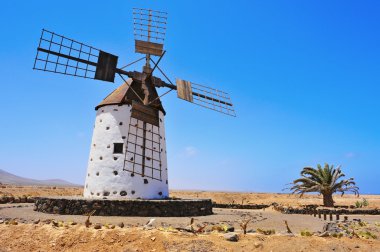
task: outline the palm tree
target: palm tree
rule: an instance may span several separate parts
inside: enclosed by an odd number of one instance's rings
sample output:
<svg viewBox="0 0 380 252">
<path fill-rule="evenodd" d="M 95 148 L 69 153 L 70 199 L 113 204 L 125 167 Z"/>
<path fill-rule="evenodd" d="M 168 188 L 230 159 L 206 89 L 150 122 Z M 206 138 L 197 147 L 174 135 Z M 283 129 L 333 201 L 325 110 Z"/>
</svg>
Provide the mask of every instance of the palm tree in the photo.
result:
<svg viewBox="0 0 380 252">
<path fill-rule="evenodd" d="M 295 180 L 290 184 L 294 185 L 289 189 L 294 193 L 299 193 L 301 198 L 304 193 L 311 192 L 317 192 L 323 195 L 323 205 L 327 207 L 334 207 L 334 202 L 332 196 L 335 193 L 340 192 L 342 195 L 346 192 L 352 192 L 359 197 L 359 188 L 356 186 L 353 178 L 338 180 L 346 175 L 341 171 L 341 165 L 336 168 L 332 165 L 330 166 L 326 163 L 324 167 L 319 164 L 317 165 L 317 169 L 310 167 L 305 167 L 301 172 L 301 178 Z"/>
</svg>

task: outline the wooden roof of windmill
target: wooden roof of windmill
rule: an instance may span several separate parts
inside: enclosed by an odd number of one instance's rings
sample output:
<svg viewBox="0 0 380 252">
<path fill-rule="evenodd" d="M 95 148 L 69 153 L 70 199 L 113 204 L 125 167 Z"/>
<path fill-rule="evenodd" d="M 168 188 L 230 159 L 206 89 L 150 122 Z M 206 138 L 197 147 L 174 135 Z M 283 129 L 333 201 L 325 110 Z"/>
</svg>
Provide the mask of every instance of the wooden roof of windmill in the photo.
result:
<svg viewBox="0 0 380 252">
<path fill-rule="evenodd" d="M 134 102 L 139 102 L 141 96 L 142 98 L 144 94 L 141 88 L 141 80 L 129 78 L 125 83 L 120 86 L 111 93 L 100 103 L 94 109 L 97 110 L 101 107 L 109 105 L 114 105 L 131 104 Z M 158 94 L 156 90 L 153 85 L 148 85 L 150 88 L 150 101 L 153 101 L 149 106 L 162 111 L 165 115 L 166 113 L 159 98 Z"/>
</svg>

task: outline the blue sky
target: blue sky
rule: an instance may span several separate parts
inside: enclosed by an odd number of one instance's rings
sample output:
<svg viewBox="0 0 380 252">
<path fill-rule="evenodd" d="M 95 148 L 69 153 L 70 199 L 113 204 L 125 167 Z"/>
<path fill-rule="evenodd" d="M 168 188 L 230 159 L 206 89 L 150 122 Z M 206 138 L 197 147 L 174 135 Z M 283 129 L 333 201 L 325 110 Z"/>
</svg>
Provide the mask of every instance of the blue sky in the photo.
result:
<svg viewBox="0 0 380 252">
<path fill-rule="evenodd" d="M 5 1 L 2 5 L 0 19 L 1 24 L 0 53 L 1 93 L 0 168 L 19 175 L 40 179 L 61 178 L 77 183 L 84 183 L 95 112 L 94 107 L 123 81 L 117 79 L 115 84 L 35 71 L 32 68 L 41 29 L 45 28 L 119 56 L 120 66 L 139 58 L 134 52 L 132 17 L 132 7 L 150 8 L 167 11 L 169 15 L 168 28 L 165 44 L 166 54 L 160 64 L 173 81 L 177 77 L 221 89 L 230 93 L 238 116 L 233 118 L 178 100 L 174 91 L 162 99 L 166 110 L 166 129 L 168 150 L 169 186 L 174 189 L 187 189 L 279 192 L 291 181 L 297 177 L 304 166 L 314 166 L 319 163 L 341 164 L 348 177 L 355 177 L 362 193 L 380 193 L 379 179 L 380 175 L 380 70 L 380 4 L 375 1 L 128 1 Z"/>
</svg>

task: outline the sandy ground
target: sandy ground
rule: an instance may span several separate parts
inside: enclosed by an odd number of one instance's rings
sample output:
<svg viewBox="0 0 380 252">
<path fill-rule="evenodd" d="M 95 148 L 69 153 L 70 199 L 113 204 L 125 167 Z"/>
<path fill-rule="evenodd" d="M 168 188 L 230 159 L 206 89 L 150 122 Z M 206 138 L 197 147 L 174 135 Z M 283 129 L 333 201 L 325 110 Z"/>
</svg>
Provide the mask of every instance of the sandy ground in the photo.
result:
<svg viewBox="0 0 380 252">
<path fill-rule="evenodd" d="M 301 199 L 298 195 L 294 195 L 282 193 L 254 193 L 232 192 L 193 191 L 170 190 L 170 197 L 187 198 L 207 198 L 219 203 L 255 204 L 270 204 L 274 202 L 288 206 L 296 206 L 312 204 L 322 204 L 322 197 L 318 195 L 304 195 Z M 76 195 L 81 196 L 83 192 L 83 189 L 79 187 L 47 187 L 6 186 L 0 186 L 0 195 L 5 194 L 11 194 L 15 196 L 21 196 L 25 195 L 30 196 L 72 196 Z M 337 205 L 343 205 L 347 206 L 351 205 L 355 205 L 355 202 L 364 198 L 368 200 L 370 208 L 380 208 L 380 195 L 361 195 L 358 197 L 354 195 L 345 195 L 342 197 L 338 195 L 334 195 L 334 200 Z"/>
<path fill-rule="evenodd" d="M 35 196 L 33 197 L 40 196 L 78 196 L 82 195 L 83 191 L 83 188 L 77 187 L 59 187 L 37 186 L 21 186 L 5 185 L 1 185 L 0 188 L 0 195 L 24 196 Z"/>
<path fill-rule="evenodd" d="M 198 191 L 172 191 L 170 196 L 175 196 L 181 198 L 210 198 L 214 201 L 218 203 L 226 203 L 249 204 L 270 204 L 274 202 L 284 205 L 289 206 L 295 206 L 313 204 L 319 204 L 319 205 L 323 203 L 322 196 L 316 195 L 305 195 L 301 198 L 297 195 L 288 194 L 282 193 L 250 193 L 228 192 L 220 192 Z M 380 208 L 380 195 L 361 195 L 358 197 L 354 195 L 345 195 L 342 197 L 339 195 L 334 195 L 334 200 L 337 205 L 355 205 L 355 202 L 364 198 L 368 200 L 369 204 L 369 207 L 376 208 L 376 207 Z"/>
<path fill-rule="evenodd" d="M 259 210 L 214 209 L 214 215 L 195 217 L 194 227 L 207 225 L 205 229 L 206 233 L 196 234 L 185 232 L 179 232 L 174 228 L 186 228 L 190 223 L 190 217 L 178 217 L 174 218 L 160 217 L 156 218 L 149 230 L 144 230 L 143 226 L 152 218 L 148 217 L 113 217 L 92 216 L 90 220 L 93 224 L 87 229 L 84 224 L 87 216 L 77 216 L 45 214 L 33 211 L 33 204 L 2 204 L 0 208 L 0 251 L 153 251 L 323 251 L 380 251 L 380 238 L 324 238 L 315 236 L 305 237 L 300 235 L 301 231 L 306 230 L 313 232 L 321 231 L 326 221 L 309 215 L 288 215 L 282 214 L 270 208 Z M 172 191 L 171 196 L 183 198 L 210 198 L 220 203 L 267 204 L 274 202 L 286 205 L 321 204 L 321 198 L 313 195 L 300 199 L 295 196 L 284 194 L 252 193 L 239 193 L 191 191 Z M 8 186 L 0 189 L 0 194 L 11 194 L 15 196 L 27 195 L 34 196 L 52 196 L 56 195 L 67 196 L 78 195 L 82 194 L 82 188 L 27 187 L 20 187 Z M 367 216 L 351 215 L 349 219 L 359 218 L 371 228 L 372 233 L 380 237 L 380 216 Z M 223 232 L 211 231 L 215 226 L 232 225 L 239 236 L 239 242 L 226 241 Z M 358 199 L 350 195 L 342 198 L 336 197 L 336 203 L 343 205 L 351 205 Z M 372 207 L 380 206 L 380 196 L 372 195 L 364 195 Z M 239 224 L 242 219 L 252 219 L 247 228 L 253 232 L 244 235 Z M 262 235 L 256 231 L 261 228 L 266 230 L 271 229 L 275 230 L 275 235 Z M 285 219 L 295 236 L 290 237 L 286 234 Z M 46 225 L 46 220 L 53 220 L 61 224 L 58 228 L 50 223 Z M 16 219 L 19 224 L 15 225 L 6 224 L 8 219 Z M 96 223 L 102 223 L 102 229 L 93 229 Z M 121 222 L 126 225 L 122 228 L 116 226 Z M 114 229 L 106 228 L 112 224 L 116 225 Z M 32 223 L 37 220 L 41 221 L 37 224 Z M 69 225 L 74 221 L 77 225 Z"/>
<path fill-rule="evenodd" d="M 343 238 L 299 237 L 290 237 L 278 235 L 267 236 L 254 234 L 239 235 L 240 238 L 238 242 L 231 242 L 224 239 L 222 234 L 216 233 L 205 235 L 196 235 L 189 233 L 160 231 L 155 229 L 151 230 L 143 230 L 140 228 L 125 228 L 105 229 L 97 230 L 83 226 L 73 226 L 58 228 L 47 225 L 40 224 L 36 225 L 28 224 L 21 224 L 14 226 L 0 225 L 0 236 L 1 244 L 0 251 L 139 251 L 143 252 L 148 251 L 226 251 L 338 251 L 380 251 L 380 245 L 379 241 Z"/>
</svg>

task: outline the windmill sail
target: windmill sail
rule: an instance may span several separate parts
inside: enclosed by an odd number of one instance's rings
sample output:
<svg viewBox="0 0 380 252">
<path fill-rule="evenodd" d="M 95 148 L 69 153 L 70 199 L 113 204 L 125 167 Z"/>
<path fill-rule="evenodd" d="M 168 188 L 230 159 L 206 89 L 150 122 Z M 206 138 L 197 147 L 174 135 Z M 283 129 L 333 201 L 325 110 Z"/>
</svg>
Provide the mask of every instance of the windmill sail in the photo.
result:
<svg viewBox="0 0 380 252">
<path fill-rule="evenodd" d="M 43 29 L 41 35 L 33 68 L 39 70 L 92 79 L 96 79 L 106 81 L 113 82 L 116 71 L 116 68 L 118 57 L 82 43 Z"/>
<path fill-rule="evenodd" d="M 200 106 L 222 113 L 231 116 L 235 117 L 236 115 L 232 102 L 228 93 L 213 88 L 183 80 L 179 79 L 176 79 L 176 84 L 177 94 L 178 98 L 180 98 Z"/>
<path fill-rule="evenodd" d="M 165 12 L 146 9 L 138 8 L 133 8 L 133 23 L 134 27 L 135 47 L 135 52 L 144 54 L 148 54 L 157 56 L 161 56 L 163 53 L 163 45 L 165 38 L 167 18 L 167 13 Z"/>
</svg>

